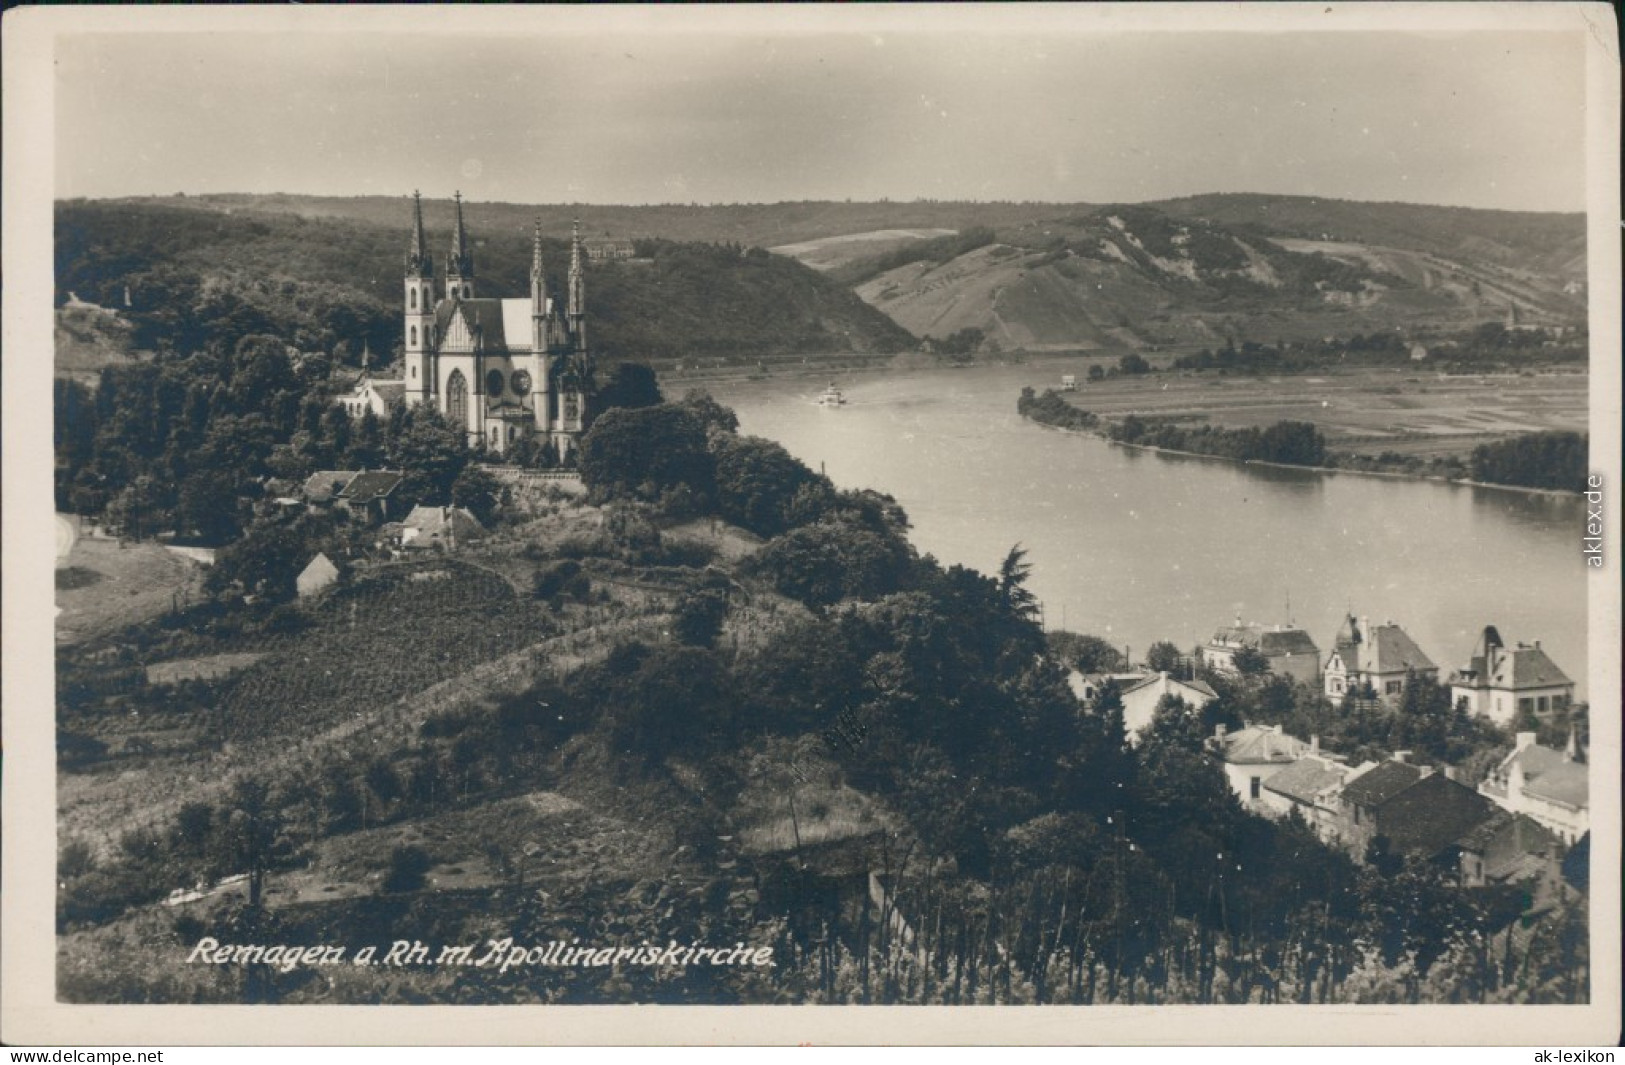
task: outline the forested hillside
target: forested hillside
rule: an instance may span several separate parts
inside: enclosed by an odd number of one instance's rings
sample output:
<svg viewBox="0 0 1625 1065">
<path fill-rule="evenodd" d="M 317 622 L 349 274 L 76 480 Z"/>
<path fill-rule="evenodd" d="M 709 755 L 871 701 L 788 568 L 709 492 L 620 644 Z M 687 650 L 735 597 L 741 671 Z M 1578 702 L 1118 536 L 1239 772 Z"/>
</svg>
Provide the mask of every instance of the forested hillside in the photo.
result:
<svg viewBox="0 0 1625 1065">
<path fill-rule="evenodd" d="M 73 297 L 119 311 L 132 325 L 132 349 L 186 354 L 207 348 L 228 351 L 245 335 L 270 334 L 303 351 L 321 352 L 355 365 L 364 347 L 381 363 L 400 344 L 400 265 L 407 241 L 407 209 L 398 203 L 392 226 L 334 217 L 309 220 L 299 215 L 215 211 L 147 203 L 75 202 L 57 206 L 56 295 L 59 307 Z M 736 244 L 700 245 L 654 240 L 640 243 L 646 261 L 590 265 L 587 288 L 594 349 L 602 360 L 752 359 L 786 354 L 899 351 L 916 346 L 913 338 L 846 290 L 799 264 Z M 472 219 L 479 287 L 488 296 L 523 296 L 527 291 L 531 248 L 530 223 L 481 232 L 478 217 Z M 567 240 L 556 238 L 543 242 L 552 290 L 561 293 L 569 259 Z"/>
<path fill-rule="evenodd" d="M 58 663 L 64 788 L 60 993 L 66 1001 L 345 1002 L 1289 1003 L 1578 1001 L 1587 998 L 1585 905 L 1570 898 L 1534 916 L 1517 889 L 1463 890 L 1449 865 L 1373 850 L 1362 865 L 1293 818 L 1271 821 L 1244 810 L 1205 744 L 1220 723 L 1304 722 L 1360 758 L 1375 744 L 1403 743 L 1421 760 L 1493 764 L 1509 737 L 1455 710 L 1438 684 L 1414 685 L 1400 705 L 1350 712 L 1284 677 L 1204 675 L 1218 697 L 1200 711 L 1169 697 L 1134 744 L 1114 689 L 1083 711 L 1065 681 L 1091 640 L 1045 634 L 1019 546 L 989 575 L 922 556 L 907 542 L 908 517 L 889 496 L 841 489 L 769 441 L 738 434 L 731 411 L 697 396 L 603 415 L 582 444 L 586 500 L 554 498 L 508 511 L 491 542 L 406 564 L 354 553 L 346 578 L 326 596 L 296 599 L 284 587 L 251 604 L 226 595 L 66 652 Z M 426 944 L 510 942 L 524 948 L 515 967 L 425 964 L 389 969 L 184 964 L 199 936 L 278 944 L 388 944 L 405 920 Z M 572 938 L 587 944 L 749 946 L 772 966 L 536 965 L 529 947 Z M 263 537 L 297 537 L 285 519 L 265 523 Z M 209 887 L 166 907 L 161 900 L 195 881 Z"/>
</svg>

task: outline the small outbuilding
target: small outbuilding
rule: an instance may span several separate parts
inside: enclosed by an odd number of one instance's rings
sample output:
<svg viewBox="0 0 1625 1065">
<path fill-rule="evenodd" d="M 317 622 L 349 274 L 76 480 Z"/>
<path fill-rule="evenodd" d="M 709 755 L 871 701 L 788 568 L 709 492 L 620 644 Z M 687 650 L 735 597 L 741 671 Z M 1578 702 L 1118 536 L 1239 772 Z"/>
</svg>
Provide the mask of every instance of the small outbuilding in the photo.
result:
<svg viewBox="0 0 1625 1065">
<path fill-rule="evenodd" d="M 303 599 L 319 594 L 335 583 L 339 576 L 338 567 L 323 553 L 318 553 L 297 577 L 295 582 L 298 596 Z"/>
</svg>

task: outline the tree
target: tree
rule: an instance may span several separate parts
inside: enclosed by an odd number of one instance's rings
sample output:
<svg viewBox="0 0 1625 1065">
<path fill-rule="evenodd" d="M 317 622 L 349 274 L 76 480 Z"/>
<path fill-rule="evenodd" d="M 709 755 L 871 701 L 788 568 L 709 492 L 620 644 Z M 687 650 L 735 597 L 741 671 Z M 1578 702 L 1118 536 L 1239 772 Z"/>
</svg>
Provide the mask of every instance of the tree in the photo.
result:
<svg viewBox="0 0 1625 1065">
<path fill-rule="evenodd" d="M 1268 658 L 1257 647 L 1243 647 L 1235 652 L 1232 658 L 1233 666 L 1237 672 L 1246 677 L 1259 676 L 1271 669 Z"/>
<path fill-rule="evenodd" d="M 819 516 L 812 500 L 821 498 L 826 508 L 835 501 L 835 492 L 829 482 L 789 454 L 780 444 L 757 437 L 718 433 L 711 437 L 711 450 L 714 459 L 718 509 L 726 519 L 764 537 L 772 537 L 788 529 L 798 519 L 802 524 Z"/>
<path fill-rule="evenodd" d="M 703 428 L 691 413 L 677 405 L 663 405 L 634 409 L 618 408 L 605 412 L 581 440 L 579 464 L 583 482 L 602 498 L 632 497 L 656 502 L 667 491 L 686 487 L 703 505 L 715 497 L 714 467 Z"/>
<path fill-rule="evenodd" d="M 910 558 L 906 542 L 839 515 L 831 519 L 800 527 L 772 540 L 752 561 L 753 569 L 770 579 L 777 591 L 815 607 L 827 606 L 847 597 L 873 599 L 899 589 L 908 576 Z"/>
<path fill-rule="evenodd" d="M 1031 572 L 1031 564 L 1025 561 L 1026 553 L 1019 543 L 1010 549 L 1001 563 L 998 581 L 1000 598 L 1005 609 L 1018 618 L 1030 621 L 1039 615 L 1039 607 L 1036 596 L 1024 585 Z"/>
<path fill-rule="evenodd" d="M 1104 639 L 1094 636 L 1061 631 L 1048 633 L 1047 640 L 1051 653 L 1063 662 L 1085 674 L 1102 673 L 1121 670 L 1127 667 L 1128 663 L 1122 651 Z"/>
<path fill-rule="evenodd" d="M 473 463 L 468 463 L 451 486 L 450 498 L 453 505 L 468 508 L 484 525 L 490 525 L 494 519 L 503 494 L 503 486 L 487 469 Z"/>
<path fill-rule="evenodd" d="M 635 362 L 620 362 L 596 392 L 592 409 L 598 415 L 612 408 L 638 408 L 655 406 L 664 402 L 654 370 L 647 365 Z"/>
<path fill-rule="evenodd" d="M 1146 359 L 1136 353 L 1126 353 L 1119 358 L 1119 371 L 1125 375 L 1135 375 L 1147 373 L 1150 369 L 1150 365 Z"/>
<path fill-rule="evenodd" d="M 739 425 L 737 416 L 733 410 L 719 403 L 707 392 L 697 389 L 691 389 L 684 396 L 679 404 L 699 421 L 708 434 L 714 430 L 729 433 L 737 432 Z"/>
<path fill-rule="evenodd" d="M 389 437 L 387 451 L 390 463 L 403 471 L 403 479 L 396 492 L 402 505 L 442 504 L 450 500 L 453 486 L 470 460 L 462 430 L 452 425 L 430 405 L 420 405 L 406 410 L 400 431 Z"/>
<path fill-rule="evenodd" d="M 424 885 L 428 871 L 432 866 L 432 859 L 422 848 L 411 844 L 394 846 L 390 855 L 389 866 L 383 880 L 383 890 L 392 893 L 404 893 L 420 890 Z"/>
<path fill-rule="evenodd" d="M 1155 671 L 1173 674 L 1181 669 L 1182 656 L 1176 645 L 1168 641 L 1157 641 L 1147 650 L 1146 663 L 1149 668 Z"/>
<path fill-rule="evenodd" d="M 675 609 L 672 628 L 674 637 L 681 643 L 701 647 L 712 647 L 721 632 L 728 608 L 727 594 L 719 589 L 708 588 L 686 594 L 680 599 Z"/>
</svg>

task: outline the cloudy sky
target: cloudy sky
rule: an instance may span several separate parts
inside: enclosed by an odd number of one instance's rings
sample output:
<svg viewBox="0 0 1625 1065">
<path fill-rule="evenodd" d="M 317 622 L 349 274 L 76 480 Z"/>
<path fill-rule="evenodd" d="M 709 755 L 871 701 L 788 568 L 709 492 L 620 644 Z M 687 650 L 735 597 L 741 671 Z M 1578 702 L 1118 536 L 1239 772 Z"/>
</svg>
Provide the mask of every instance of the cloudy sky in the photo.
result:
<svg viewBox="0 0 1625 1065">
<path fill-rule="evenodd" d="M 1300 18 L 1241 32 L 1191 32 L 1188 15 L 1115 20 L 1048 8 L 1043 19 L 935 8 L 788 18 L 789 8 L 742 19 L 700 9 L 679 22 L 645 13 L 559 12 L 371 18 L 359 32 L 279 19 L 254 31 L 73 33 L 59 39 L 56 61 L 56 194 L 60 197 L 222 192 L 446 195 L 458 187 L 472 200 L 618 203 L 940 198 L 1107 202 L 1147 200 L 1204 192 L 1249 191 L 1539 210 L 1584 208 L 1584 50 L 1580 31 L 1317 32 Z"/>
</svg>

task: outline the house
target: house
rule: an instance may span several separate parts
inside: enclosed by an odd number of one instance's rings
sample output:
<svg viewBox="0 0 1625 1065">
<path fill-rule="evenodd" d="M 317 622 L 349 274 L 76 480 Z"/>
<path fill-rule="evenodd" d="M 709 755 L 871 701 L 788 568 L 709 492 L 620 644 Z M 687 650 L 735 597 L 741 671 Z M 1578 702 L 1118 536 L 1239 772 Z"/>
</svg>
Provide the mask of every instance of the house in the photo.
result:
<svg viewBox="0 0 1625 1065">
<path fill-rule="evenodd" d="M 1465 887 L 1524 883 L 1551 875 L 1551 868 L 1562 848 L 1556 836 L 1525 815 L 1499 810 L 1458 840 L 1457 847 L 1460 852 L 1460 882 Z"/>
<path fill-rule="evenodd" d="M 1574 843 L 1589 830 L 1589 767 L 1581 760 L 1577 742 L 1572 736 L 1568 750 L 1560 752 L 1536 743 L 1534 732 L 1519 732 L 1514 750 L 1478 785 L 1478 792 L 1509 812 L 1525 814 L 1569 844 Z"/>
<path fill-rule="evenodd" d="M 302 494 L 305 502 L 314 508 L 331 504 L 337 495 L 360 471 L 346 470 L 325 470 L 314 473 L 303 483 Z"/>
<path fill-rule="evenodd" d="M 339 576 L 339 570 L 324 553 L 318 553 L 295 579 L 297 594 L 300 598 L 306 598 L 320 593 L 336 582 Z"/>
<path fill-rule="evenodd" d="M 1217 693 L 1204 681 L 1183 681 L 1171 678 L 1166 671 L 1141 676 L 1137 681 L 1121 685 L 1125 728 L 1131 740 L 1135 739 L 1150 725 L 1156 709 L 1164 697 L 1171 695 L 1182 700 L 1193 709 L 1199 711 L 1217 698 Z"/>
<path fill-rule="evenodd" d="M 1112 673 L 1096 673 L 1084 674 L 1077 670 L 1071 670 L 1068 675 L 1068 684 L 1076 698 L 1085 704 L 1092 706 L 1099 697 L 1102 690 L 1108 682 L 1115 683 L 1120 693 L 1130 687 L 1141 683 L 1149 678 L 1150 674 L 1143 670 Z"/>
<path fill-rule="evenodd" d="M 369 410 L 377 417 L 381 419 L 387 416 L 391 407 L 405 400 L 405 382 L 400 379 L 374 379 L 364 372 L 351 392 L 340 396 L 337 401 L 353 419 L 361 419 Z"/>
<path fill-rule="evenodd" d="M 604 237 L 586 238 L 583 242 L 589 262 L 621 261 L 635 258 L 635 243 L 629 238 Z"/>
<path fill-rule="evenodd" d="M 1453 779 L 1453 772 L 1411 765 L 1397 757 L 1377 766 L 1346 783 L 1338 797 L 1339 807 L 1335 820 L 1336 838 L 1357 860 L 1363 860 L 1373 842 L 1392 855 L 1414 855 L 1458 863 L 1455 848 L 1457 841 L 1495 815 L 1495 806 L 1471 788 Z"/>
<path fill-rule="evenodd" d="M 1353 768 L 1320 752 L 1317 738 L 1312 736 L 1309 751 L 1291 765 L 1262 781 L 1262 812 L 1269 816 L 1288 817 L 1295 811 L 1325 840 L 1335 839 L 1338 810 L 1337 796 L 1345 784 L 1356 772 Z"/>
<path fill-rule="evenodd" d="M 1414 784 L 1401 790 L 1374 810 L 1377 839 L 1385 841 L 1389 854 L 1406 854 L 1447 861 L 1453 867 L 1459 864 L 1456 842 L 1496 814 L 1496 806 L 1472 788 L 1455 780 L 1450 772 L 1430 771 Z"/>
<path fill-rule="evenodd" d="M 1221 724 L 1208 742 L 1209 751 L 1220 761 L 1231 789 L 1248 809 L 1261 810 L 1265 802 L 1263 788 L 1266 782 L 1295 763 L 1310 749 L 1309 745 L 1283 732 L 1281 726 L 1248 726 L 1231 733 Z"/>
<path fill-rule="evenodd" d="M 1348 781 L 1338 795 L 1333 827 L 1336 839 L 1358 859 L 1362 859 L 1369 845 L 1377 833 L 1377 811 L 1398 793 L 1422 779 L 1424 771 L 1396 757 L 1369 769 Z"/>
<path fill-rule="evenodd" d="M 392 506 L 391 498 L 403 479 L 401 471 L 362 471 L 354 475 L 334 496 L 336 505 L 363 521 L 374 524 L 385 521 L 391 516 Z"/>
<path fill-rule="evenodd" d="M 1324 667 L 1324 692 L 1329 698 L 1340 699 L 1345 695 L 1369 690 L 1390 707 L 1397 705 L 1409 676 L 1436 681 L 1439 669 L 1402 628 L 1390 621 L 1373 627 L 1366 617 L 1355 618 L 1351 615 L 1346 617 L 1334 640 L 1334 647 Z"/>
<path fill-rule="evenodd" d="M 1234 660 L 1237 653 L 1245 648 L 1256 650 L 1264 656 L 1272 672 L 1312 685 L 1318 685 L 1320 677 L 1320 651 L 1306 632 L 1290 625 L 1268 628 L 1257 623 L 1243 623 L 1238 616 L 1232 626 L 1219 629 L 1205 646 L 1199 648 L 1203 665 L 1220 672 L 1238 673 Z"/>
<path fill-rule="evenodd" d="M 1425 361 L 1429 355 L 1429 351 L 1427 347 L 1420 343 L 1412 343 L 1409 347 L 1409 356 L 1412 361 Z"/>
<path fill-rule="evenodd" d="M 1486 626 L 1467 665 L 1449 679 L 1452 701 L 1471 714 L 1483 714 L 1503 725 L 1511 723 L 1517 715 L 1530 716 L 1568 707 L 1573 697 L 1575 683 L 1556 666 L 1537 641 L 1531 646 L 1520 643 L 1508 649 L 1494 626 Z"/>
<path fill-rule="evenodd" d="M 438 546 L 453 551 L 459 543 L 468 543 L 485 537 L 487 533 L 485 528 L 467 508 L 418 506 L 399 524 L 399 545 L 406 550 L 427 550 Z"/>
</svg>

